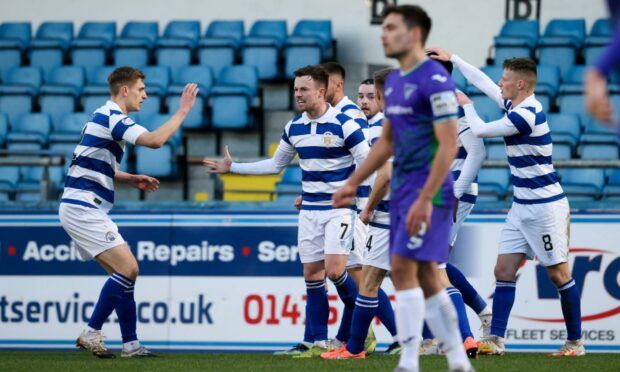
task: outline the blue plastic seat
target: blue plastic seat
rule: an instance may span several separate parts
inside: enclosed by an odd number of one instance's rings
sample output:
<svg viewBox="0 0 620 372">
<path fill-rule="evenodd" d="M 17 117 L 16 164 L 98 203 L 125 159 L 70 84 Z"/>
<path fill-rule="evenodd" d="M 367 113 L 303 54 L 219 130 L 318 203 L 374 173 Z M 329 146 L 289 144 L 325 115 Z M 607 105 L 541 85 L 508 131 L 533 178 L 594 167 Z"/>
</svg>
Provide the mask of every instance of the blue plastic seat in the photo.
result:
<svg viewBox="0 0 620 372">
<path fill-rule="evenodd" d="M 204 109 L 208 101 L 209 94 L 213 84 L 213 75 L 211 69 L 207 66 L 188 66 L 181 69 L 173 76 L 173 83 L 169 88 L 167 101 L 171 112 L 173 112 L 178 108 L 182 93 L 184 88 L 187 83 L 194 82 L 198 84 L 199 88 L 199 94 L 196 98 L 194 106 L 186 118 L 183 124 L 185 128 L 190 128 L 194 129 L 202 127 L 206 125 L 206 119 Z"/>
<path fill-rule="evenodd" d="M 42 166 L 30 166 L 26 167 L 20 167 L 21 180 L 18 183 L 16 189 L 16 200 L 22 202 L 37 202 L 41 200 L 41 182 L 44 170 Z M 56 193 L 59 192 L 64 184 L 64 169 L 60 166 L 49 166 L 48 171 L 49 181 L 54 183 Z"/>
<path fill-rule="evenodd" d="M 68 113 L 60 120 L 59 124 L 55 125 L 53 131 L 50 135 L 49 139 L 51 144 L 56 143 L 68 143 L 77 144 L 80 139 L 82 130 L 87 122 L 90 121 L 91 115 L 86 113 L 81 113 Z"/>
<path fill-rule="evenodd" d="M 478 176 L 479 195 L 478 199 L 481 200 L 493 201 L 505 199 L 509 186 L 510 173 L 508 169 L 502 168 L 484 168 L 479 171 Z"/>
<path fill-rule="evenodd" d="M 466 79 L 462 73 L 461 74 L 460 70 L 455 68 L 452 72 L 452 78 L 455 83 L 457 89 L 462 90 L 460 91 L 466 92 L 468 87 L 468 83 Z"/>
<path fill-rule="evenodd" d="M 560 182 L 562 187 L 569 198 L 569 200 L 575 200 L 590 201 L 599 199 L 602 193 L 605 177 L 603 169 L 581 168 L 562 168 L 557 171 L 561 178 Z"/>
<path fill-rule="evenodd" d="M 168 23 L 164 31 L 162 38 L 158 39 L 156 45 L 156 58 L 158 66 L 167 66 L 174 70 L 183 66 L 187 66 L 191 64 L 193 51 L 200 36 L 200 21 L 195 20 L 191 21 L 172 21 Z"/>
<path fill-rule="evenodd" d="M 122 29 L 120 37 L 115 40 L 113 44 L 113 55 L 114 63 L 118 66 L 144 66 L 148 64 L 151 51 L 154 47 L 159 34 L 159 27 L 157 22 L 145 21 L 129 21 Z"/>
<path fill-rule="evenodd" d="M 3 147 L 6 140 L 6 138 L 10 128 L 8 118 L 6 114 L 1 112 L 0 113 L 0 148 L 2 148 Z"/>
<path fill-rule="evenodd" d="M 147 95 L 151 97 L 154 95 L 160 97 L 164 97 L 166 94 L 169 86 L 171 82 L 171 78 L 170 69 L 166 66 L 148 66 L 141 69 L 145 76 L 146 76 L 145 81 Z"/>
<path fill-rule="evenodd" d="M 541 97 L 545 97 L 549 103 L 548 105 L 543 104 L 543 110 L 549 111 L 554 104 L 560 85 L 560 72 L 558 66 L 537 65 L 537 82 L 535 92 L 537 99 L 541 100 Z"/>
<path fill-rule="evenodd" d="M 13 125 L 7 137 L 7 141 L 10 147 L 13 144 L 17 143 L 38 144 L 41 148 L 47 144 L 52 127 L 50 118 L 47 114 L 41 113 L 29 113 L 23 115 L 18 121 L 16 125 Z"/>
<path fill-rule="evenodd" d="M 500 66 L 485 66 L 480 69 L 492 80 L 497 84 L 501 80 L 503 73 L 503 68 Z M 483 95 L 485 94 L 473 85 L 468 85 L 466 92 L 469 95 Z M 500 107 L 497 104 L 495 105 Z"/>
<path fill-rule="evenodd" d="M 579 142 L 581 135 L 581 124 L 578 115 L 565 113 L 551 113 L 547 115 L 547 122 L 551 132 L 554 146 L 560 143 L 564 143 L 570 145 L 571 149 L 574 150 Z"/>
<path fill-rule="evenodd" d="M 246 66 L 231 66 L 224 69 L 221 74 L 217 84 L 211 91 L 212 114 L 211 121 L 213 128 L 220 129 L 242 129 L 250 127 L 253 123 L 253 118 L 250 111 L 252 107 L 259 105 L 255 101 L 258 91 L 258 72 L 254 67 Z"/>
<path fill-rule="evenodd" d="M 335 51 L 333 47 L 332 25 L 331 20 L 300 20 L 295 26 L 290 38 L 287 40 L 287 44 L 294 44 L 301 40 L 303 45 L 307 45 L 308 41 L 317 40 L 321 48 L 322 59 L 330 59 L 335 58 Z M 305 43 L 300 39 L 306 39 Z"/>
<path fill-rule="evenodd" d="M 576 61 L 576 57 L 582 46 L 585 38 L 585 19 L 554 19 L 549 22 L 545 30 L 544 36 L 540 38 L 538 47 L 539 51 L 539 63 L 545 64 L 555 65 L 559 67 L 562 75 L 563 76 Z"/>
<path fill-rule="evenodd" d="M 616 168 L 614 169 L 610 169 L 606 170 L 607 182 L 603 189 L 604 199 L 607 201 L 620 201 L 620 169 Z"/>
<path fill-rule="evenodd" d="M 505 145 L 500 143 L 491 143 L 486 146 L 487 159 L 492 160 L 506 160 L 507 156 L 506 152 Z"/>
<path fill-rule="evenodd" d="M 586 143 L 581 145 L 581 158 L 585 160 L 618 160 L 618 146 L 613 143 L 604 143 L 590 144 Z"/>
<path fill-rule="evenodd" d="M 116 37 L 116 22 L 86 22 L 81 27 L 77 37 L 71 44 L 72 54 L 72 64 L 83 67 L 89 75 L 97 68 L 105 65 L 108 53 Z"/>
<path fill-rule="evenodd" d="M 324 60 L 334 58 L 334 51 L 332 45 L 332 41 L 331 21 L 327 20 L 301 20 L 296 25 L 291 36 L 286 40 L 285 53 L 285 63 L 284 74 L 287 79 L 294 79 L 294 71 L 307 65 L 319 64 Z"/>
<path fill-rule="evenodd" d="M 171 115 L 163 114 L 155 114 L 147 115 L 149 114 L 140 113 L 138 117 L 135 118 L 135 121 L 150 131 L 155 131 L 167 121 L 168 121 Z M 182 143 L 182 139 L 183 129 L 186 126 L 184 125 L 178 129 L 168 141 L 167 143 L 172 146 L 175 151 L 172 151 L 176 154 Z"/>
<path fill-rule="evenodd" d="M 585 38 L 584 47 L 584 53 L 586 65 L 591 65 L 596 63 L 601 55 L 613 38 L 613 30 L 611 20 L 602 18 L 595 21 L 592 27 L 590 34 Z"/>
<path fill-rule="evenodd" d="M 556 143 L 555 142 L 555 137 L 554 140 L 552 151 L 552 159 L 555 160 L 568 160 L 572 158 L 573 150 L 573 149 L 569 143 L 562 142 Z"/>
<path fill-rule="evenodd" d="M 560 112 L 565 113 L 575 114 L 579 115 L 581 121 L 583 122 L 587 115 L 586 115 L 584 95 L 582 94 L 560 94 L 558 100 L 559 104 Z"/>
<path fill-rule="evenodd" d="M 63 64 L 65 58 L 65 54 L 68 50 L 73 37 L 73 23 L 69 22 L 43 22 L 38 29 L 35 38 L 30 41 L 30 65 L 39 67 L 43 70 L 44 76 L 47 79 L 54 68 Z"/>
<path fill-rule="evenodd" d="M 0 111 L 7 114 L 11 125 L 14 125 L 21 116 L 32 111 L 33 104 L 33 100 L 38 94 L 40 86 L 42 82 L 42 78 L 41 69 L 34 67 L 18 67 L 8 71 L 3 78 L 4 84 L 0 86 Z"/>
<path fill-rule="evenodd" d="M 616 131 L 605 124 L 600 122 L 592 117 L 588 116 L 585 121 L 584 132 L 581 138 L 581 143 L 586 144 L 616 144 L 617 140 Z"/>
<path fill-rule="evenodd" d="M 249 36 L 243 40 L 242 55 L 243 64 L 256 67 L 259 74 L 259 79 L 275 79 L 280 76 L 279 63 L 279 56 L 286 38 L 286 29 L 287 25 L 285 20 L 261 21 L 260 20 L 255 22 L 251 29 Z"/>
<path fill-rule="evenodd" d="M 238 49 L 243 41 L 244 35 L 244 22 L 241 20 L 235 20 L 225 21 L 221 20 L 211 22 L 205 34 L 204 38 L 200 39 L 198 48 L 198 57 L 200 65 L 209 66 L 217 79 L 223 68 L 234 64 Z"/>
<path fill-rule="evenodd" d="M 166 178 L 175 176 L 177 173 L 177 165 L 175 157 L 175 148 L 170 143 L 166 143 L 163 147 L 155 150 L 142 146 L 136 146 L 135 150 L 136 160 L 136 172 L 140 174 L 147 174 L 156 177 L 162 177 Z"/>
<path fill-rule="evenodd" d="M 12 68 L 20 66 L 22 63 L 22 57 L 28 46 L 31 39 L 31 26 L 30 22 L 5 22 L 0 25 L 0 76 Z"/>
<path fill-rule="evenodd" d="M 302 191 L 301 183 L 302 179 L 302 172 L 300 166 L 288 166 L 284 171 L 282 177 L 280 181 L 276 183 L 276 194 L 279 201 L 282 197 L 295 196 L 300 195 Z"/>
<path fill-rule="evenodd" d="M 47 84 L 43 85 L 40 90 L 40 96 L 39 100 L 42 112 L 48 113 L 51 117 L 53 126 L 59 125 L 62 118 L 67 114 L 75 111 L 76 101 L 80 96 L 84 86 L 85 80 L 85 74 L 83 68 L 79 66 L 62 66 L 53 70 L 50 78 Z"/>
<path fill-rule="evenodd" d="M 503 110 L 499 106 L 498 104 L 486 96 L 482 95 L 472 95 L 470 97 L 479 116 L 483 116 L 492 120 L 499 120 L 504 114 Z"/>
<path fill-rule="evenodd" d="M 583 94 L 583 86 L 585 78 L 586 70 L 585 66 L 576 65 L 570 67 L 564 76 L 562 85 L 560 87 L 560 94 Z"/>
<path fill-rule="evenodd" d="M 18 166 L 0 166 L 0 200 L 5 201 L 10 200 L 11 196 L 14 192 L 20 179 L 20 174 Z"/>
<path fill-rule="evenodd" d="M 503 25 L 499 35 L 495 37 L 494 41 L 495 53 L 495 64 L 501 66 L 504 60 L 517 57 L 532 57 L 533 51 L 538 41 L 539 35 L 539 24 L 538 20 L 508 20 Z"/>
</svg>

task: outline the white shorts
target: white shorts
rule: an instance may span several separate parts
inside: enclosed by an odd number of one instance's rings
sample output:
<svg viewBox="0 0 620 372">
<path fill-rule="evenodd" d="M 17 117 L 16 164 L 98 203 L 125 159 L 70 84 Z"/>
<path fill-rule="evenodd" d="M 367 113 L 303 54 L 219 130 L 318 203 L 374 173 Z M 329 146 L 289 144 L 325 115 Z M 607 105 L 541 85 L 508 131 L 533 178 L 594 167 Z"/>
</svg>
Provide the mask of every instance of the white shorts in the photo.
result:
<svg viewBox="0 0 620 372">
<path fill-rule="evenodd" d="M 389 229 L 373 226 L 369 226 L 368 239 L 364 251 L 364 257 L 363 264 L 366 266 L 370 266 L 389 271 L 391 270 L 391 266 L 389 249 L 390 243 L 390 231 Z"/>
<path fill-rule="evenodd" d="M 451 228 L 450 235 L 450 245 L 453 247 L 455 243 L 460 229 L 464 221 L 469 215 L 474 208 L 475 204 L 459 201 L 457 210 L 456 215 L 456 220 Z"/>
<path fill-rule="evenodd" d="M 353 245 L 348 258 L 346 268 L 348 269 L 353 268 L 357 268 L 362 266 L 364 257 L 364 248 L 366 244 L 367 240 L 368 232 L 368 226 L 363 223 L 356 214 L 354 221 L 353 241 Z"/>
<path fill-rule="evenodd" d="M 61 223 L 64 229 L 73 241 L 79 252 L 81 259 L 85 261 L 90 260 L 104 251 L 126 243 L 118 231 L 118 228 L 105 212 L 99 209 L 79 206 L 65 203 L 61 203 L 59 209 L 59 215 Z"/>
<path fill-rule="evenodd" d="M 568 202 L 565 198 L 550 203 L 538 204 L 523 204 L 513 203 L 507 217 L 506 223 L 502 232 L 499 250 L 499 254 L 506 254 L 521 253 L 526 255 L 528 259 L 537 258 L 542 266 L 551 266 L 567 261 L 568 257 L 570 218 L 570 211 Z"/>
<path fill-rule="evenodd" d="M 339 209 L 321 210 L 301 210 L 299 215 L 298 234 L 298 246 L 301 263 L 307 263 L 316 262 L 324 260 L 326 254 L 344 255 L 348 255 L 352 248 L 353 232 L 353 221 L 355 211 L 344 208 Z"/>
</svg>

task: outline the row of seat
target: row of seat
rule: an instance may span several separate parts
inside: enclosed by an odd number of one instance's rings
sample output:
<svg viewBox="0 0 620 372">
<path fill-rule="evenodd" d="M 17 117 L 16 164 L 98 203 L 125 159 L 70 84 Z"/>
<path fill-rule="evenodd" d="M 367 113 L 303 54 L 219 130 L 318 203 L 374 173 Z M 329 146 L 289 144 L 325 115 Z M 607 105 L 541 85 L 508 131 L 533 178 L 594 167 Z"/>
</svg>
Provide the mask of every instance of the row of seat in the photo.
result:
<svg viewBox="0 0 620 372">
<path fill-rule="evenodd" d="M 210 66 L 217 77 L 224 67 L 241 60 L 245 65 L 256 66 L 260 79 L 292 78 L 296 69 L 308 64 L 315 64 L 335 57 L 331 20 L 299 20 L 291 34 L 287 35 L 287 22 L 283 20 L 256 20 L 246 36 L 243 20 L 217 20 L 210 23 L 202 38 L 200 20 L 176 20 L 168 22 L 161 37 L 158 23 L 154 21 L 140 22 L 132 21 L 125 24 L 118 38 L 116 34 L 116 22 L 85 22 L 74 39 L 73 22 L 44 22 L 38 27 L 35 37 L 31 38 L 31 24 L 27 22 L 6 22 L 0 25 L 0 74 L 13 67 L 28 64 L 42 68 L 47 76 L 53 68 L 65 64 L 81 66 L 89 70 L 109 64 L 119 65 L 142 66 L 154 63 L 175 68 L 195 64 Z"/>
<path fill-rule="evenodd" d="M 193 109 L 185 120 L 184 127 L 190 129 L 204 128 L 209 122 L 213 128 L 246 128 L 251 126 L 255 119 L 255 111 L 260 111 L 262 104 L 259 86 L 258 72 L 254 66 L 236 65 L 226 67 L 221 71 L 216 84 L 212 69 L 207 66 L 185 66 L 173 72 L 166 66 L 148 66 L 143 68 L 146 78 L 147 93 L 149 97 L 143 104 L 141 111 L 148 115 L 163 112 L 162 107 L 168 107 L 173 112 L 178 105 L 185 83 L 196 82 L 199 86 L 199 94 Z M 62 66 L 54 69 L 46 83 L 43 83 L 42 72 L 38 67 L 16 67 L 7 72 L 0 87 L 0 112 L 6 113 L 11 126 L 17 127 L 22 116 L 33 111 L 37 105 L 41 111 L 50 115 L 52 126 L 59 126 L 66 115 L 81 109 L 84 113 L 91 113 L 108 99 L 109 93 L 107 78 L 115 67 L 98 67 L 89 77 L 80 66 Z"/>
<path fill-rule="evenodd" d="M 495 64 L 500 66 L 506 58 L 523 57 L 537 58 L 541 64 L 557 66 L 560 70 L 561 77 L 564 78 L 571 66 L 578 62 L 585 61 L 586 65 L 594 64 L 614 36 L 610 19 L 599 19 L 594 22 L 588 35 L 586 32 L 586 24 L 584 19 L 553 19 L 547 25 L 543 35 L 539 34 L 540 25 L 538 20 L 509 20 L 505 22 L 500 31 L 499 35 L 495 36 L 493 47 L 495 51 Z"/>
</svg>

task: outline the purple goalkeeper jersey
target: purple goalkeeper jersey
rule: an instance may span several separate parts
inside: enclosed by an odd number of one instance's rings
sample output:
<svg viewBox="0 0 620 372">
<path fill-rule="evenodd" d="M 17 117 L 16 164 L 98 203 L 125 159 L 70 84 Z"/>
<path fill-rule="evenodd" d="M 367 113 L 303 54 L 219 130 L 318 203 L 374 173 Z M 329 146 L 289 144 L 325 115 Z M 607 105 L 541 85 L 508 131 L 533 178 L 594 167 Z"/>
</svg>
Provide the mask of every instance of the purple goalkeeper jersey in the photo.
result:
<svg viewBox="0 0 620 372">
<path fill-rule="evenodd" d="M 391 187 L 392 200 L 415 200 L 428 177 L 438 144 L 433 130 L 433 126 L 446 120 L 457 118 L 458 107 L 455 96 L 455 86 L 450 76 L 438 62 L 428 59 L 415 66 L 410 72 L 404 73 L 395 69 L 385 80 L 385 114 L 392 126 L 394 164 Z M 433 199 L 434 206 L 452 206 L 454 197 L 452 176 L 449 175 Z"/>
</svg>

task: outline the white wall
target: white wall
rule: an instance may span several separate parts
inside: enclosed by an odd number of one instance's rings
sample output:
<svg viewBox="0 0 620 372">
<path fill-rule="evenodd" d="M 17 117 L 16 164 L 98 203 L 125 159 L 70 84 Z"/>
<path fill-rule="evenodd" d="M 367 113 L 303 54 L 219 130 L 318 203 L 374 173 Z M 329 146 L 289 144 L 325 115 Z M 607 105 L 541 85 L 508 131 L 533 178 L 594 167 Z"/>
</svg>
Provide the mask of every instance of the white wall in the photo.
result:
<svg viewBox="0 0 620 372">
<path fill-rule="evenodd" d="M 35 26 L 46 20 L 73 20 L 77 27 L 86 20 L 116 20 L 120 27 L 128 20 L 159 20 L 162 32 L 166 23 L 172 19 L 200 19 L 204 30 L 212 19 L 245 19 L 247 33 L 254 20 L 262 18 L 272 19 L 287 18 L 290 32 L 297 21 L 303 18 L 332 18 L 334 35 L 338 40 L 340 60 L 345 63 L 391 63 L 384 58 L 380 42 L 380 26 L 370 26 L 370 0 L 316 0 L 312 1 L 290 0 L 228 0 L 224 1 L 202 0 L 104 0 L 53 0 L 49 1 L 35 0 L 22 0 L 18 1 L 0 0 L 0 21 L 19 20 L 31 20 Z M 489 48 L 504 20 L 504 0 L 419 0 L 414 2 L 425 8 L 435 22 L 427 45 L 444 46 L 455 51 L 476 65 L 483 65 Z M 606 14 L 604 0 L 542 0 L 541 15 L 542 30 L 550 18 L 585 18 L 589 29 L 594 20 Z M 402 0 L 398 3 L 415 3 Z"/>
</svg>

